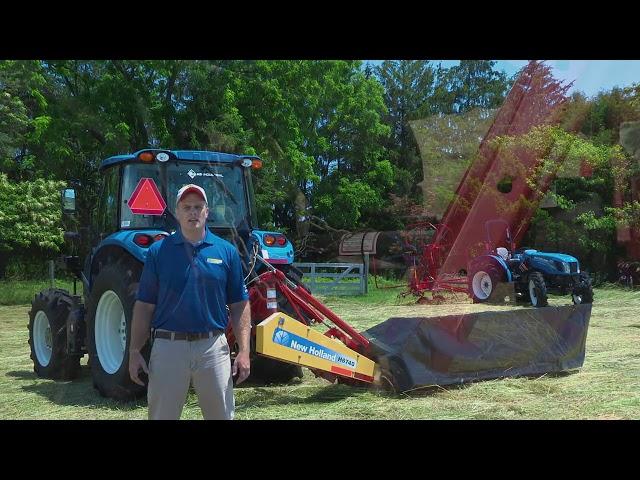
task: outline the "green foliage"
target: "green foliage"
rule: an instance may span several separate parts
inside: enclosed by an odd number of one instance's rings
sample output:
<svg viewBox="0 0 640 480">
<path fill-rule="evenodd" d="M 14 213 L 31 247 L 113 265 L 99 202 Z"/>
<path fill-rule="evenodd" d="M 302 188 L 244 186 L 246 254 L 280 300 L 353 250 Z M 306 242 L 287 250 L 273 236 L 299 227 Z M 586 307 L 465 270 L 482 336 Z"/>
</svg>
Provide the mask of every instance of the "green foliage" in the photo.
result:
<svg viewBox="0 0 640 480">
<path fill-rule="evenodd" d="M 0 252 L 5 254 L 14 250 L 21 251 L 32 248 L 38 248 L 58 252 L 63 242 L 63 231 L 61 227 L 60 189 L 65 185 L 61 182 L 39 179 L 29 182 L 10 182 L 6 174 L 0 174 Z"/>
<path fill-rule="evenodd" d="M 578 238 L 581 247 L 592 252 L 598 252 L 603 253 L 609 251 L 611 247 L 611 241 L 616 229 L 616 220 L 614 216 L 614 209 L 610 208 L 605 208 L 606 215 L 597 216 L 592 210 L 579 215 L 576 219 L 576 223 L 583 226 L 588 233 Z"/>
<path fill-rule="evenodd" d="M 420 60 L 415 61 L 409 60 L 386 60 L 374 70 L 384 90 L 384 100 L 388 110 L 384 116 L 385 123 L 391 127 L 391 136 L 387 146 L 394 151 L 395 164 L 400 168 L 416 171 L 421 165 L 415 141 L 409 127 L 409 121 L 422 116 L 432 110 L 432 98 L 436 85 L 435 69 L 430 61 Z M 401 189 L 402 193 L 412 191 L 411 185 L 409 189 Z"/>
<path fill-rule="evenodd" d="M 81 183 L 78 200 L 80 225 L 88 225 L 90 208 L 96 203 L 100 161 L 109 156 L 151 147 L 212 150 L 261 155 L 264 167 L 253 175 L 260 225 L 303 236 L 299 219 L 309 213 L 335 228 L 399 229 L 411 213 L 433 209 L 432 195 L 443 209 L 477 148 L 477 139 L 491 121 L 491 112 L 501 104 L 513 80 L 495 68 L 495 61 L 463 61 L 450 69 L 426 60 L 386 61 L 376 67 L 356 61 L 260 61 L 123 60 L 117 61 L 63 60 L 59 61 L 0 61 L 0 170 L 3 174 L 3 195 L 8 196 L 6 184 L 21 185 L 26 179 L 77 180 Z M 524 172 L 532 185 L 545 176 L 588 165 L 594 170 L 591 178 L 561 178 L 556 181 L 556 201 L 566 213 L 596 193 L 608 208 L 616 186 L 629 198 L 629 176 L 640 168 L 618 146 L 620 122 L 640 119 L 640 84 L 624 89 L 614 89 L 589 99 L 578 93 L 567 103 L 560 126 L 539 128 L 522 137 L 496 139 L 496 148 L 527 148 L 535 152 L 544 160 L 536 171 Z M 12 208 L 2 203 L 2 248 L 55 250 L 61 244 L 57 231 L 49 223 L 47 209 L 37 202 L 19 205 L 12 200 Z M 609 255 L 615 242 L 609 223 L 594 223 L 587 214 L 575 225 L 594 233 L 589 241 L 610 242 Z M 636 205 L 629 203 L 604 213 L 619 224 L 635 224 L 640 216 Z M 26 206 L 35 211 L 21 216 L 20 224 L 37 223 L 43 228 L 14 227 L 16 212 Z M 436 161 L 439 170 L 423 173 L 422 155 Z M 551 225 L 549 219 L 535 217 L 554 230 L 558 240 L 562 235 L 561 227 Z M 10 241 L 5 238 L 8 229 L 13 232 Z"/>
<path fill-rule="evenodd" d="M 361 223 L 362 217 L 367 214 L 371 215 L 383 207 L 383 202 L 381 197 L 377 191 L 368 184 L 360 180 L 351 181 L 343 177 L 338 179 L 338 184 L 336 189 L 330 193 L 318 195 L 316 210 L 321 213 L 328 223 L 336 228 L 351 229 L 354 224 Z"/>
<path fill-rule="evenodd" d="M 426 209 L 434 214 L 442 213 L 451 197 L 450 188 L 454 191 L 478 146 L 478 130 L 482 130 L 487 118 L 487 109 L 495 108 L 501 104 L 512 81 L 502 72 L 495 70 L 495 61 L 463 61 L 458 65 L 448 69 L 425 60 L 384 61 L 374 72 L 385 90 L 384 97 L 388 112 L 383 118 L 391 128 L 391 136 L 386 144 L 390 159 L 395 169 L 395 181 L 391 190 L 401 204 L 415 204 L 424 203 Z M 404 212 L 402 221 L 406 221 L 409 212 Z M 395 209 L 387 199 L 387 205 Z M 485 134 L 485 129 L 480 134 L 480 138 Z"/>
<path fill-rule="evenodd" d="M 609 207 L 606 209 L 609 215 L 613 217 L 619 226 L 638 228 L 640 228 L 640 202 L 636 201 L 626 203 L 621 207 Z"/>
<path fill-rule="evenodd" d="M 496 108 L 501 105 L 512 82 L 504 72 L 495 70 L 496 61 L 478 60 L 462 60 L 459 65 L 446 69 L 439 66 L 436 72 L 437 81 L 431 113 L 463 113 L 477 107 L 488 109 Z"/>
</svg>

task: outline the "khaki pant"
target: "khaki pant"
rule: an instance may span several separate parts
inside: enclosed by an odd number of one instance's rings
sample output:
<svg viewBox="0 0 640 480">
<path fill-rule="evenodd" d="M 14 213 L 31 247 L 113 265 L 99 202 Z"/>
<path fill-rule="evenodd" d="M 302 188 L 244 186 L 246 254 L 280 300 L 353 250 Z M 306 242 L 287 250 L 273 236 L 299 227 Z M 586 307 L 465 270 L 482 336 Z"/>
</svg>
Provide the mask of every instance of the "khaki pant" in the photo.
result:
<svg viewBox="0 0 640 480">
<path fill-rule="evenodd" d="M 180 418 L 186 399 L 190 383 L 193 383 L 204 419 L 233 419 L 235 405 L 234 400 L 229 348 L 224 332 L 213 337 L 194 341 L 161 339 L 157 337 L 154 341 L 149 362 L 148 409 L 149 419 L 167 419 L 176 420 Z"/>
</svg>

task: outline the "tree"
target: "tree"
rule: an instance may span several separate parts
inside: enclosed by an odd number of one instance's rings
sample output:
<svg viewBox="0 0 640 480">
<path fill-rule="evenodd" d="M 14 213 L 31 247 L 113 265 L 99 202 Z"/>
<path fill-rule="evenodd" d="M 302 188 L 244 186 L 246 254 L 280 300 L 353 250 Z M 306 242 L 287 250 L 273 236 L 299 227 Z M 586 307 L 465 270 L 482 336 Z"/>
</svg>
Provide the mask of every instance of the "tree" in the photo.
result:
<svg viewBox="0 0 640 480">
<path fill-rule="evenodd" d="M 17 180 L 27 178 L 32 174 L 37 158 L 31 144 L 38 141 L 50 123 L 51 117 L 47 115 L 47 101 L 42 92 L 46 87 L 46 82 L 39 62 L 33 61 L 0 61 L 0 171 L 6 172 L 12 178 Z"/>
<path fill-rule="evenodd" d="M 504 72 L 495 70 L 496 62 L 487 60 L 462 60 L 459 65 L 444 69 L 440 66 L 436 71 L 436 86 L 431 113 L 461 113 L 478 107 L 488 109 L 496 108 L 501 105 L 512 82 Z"/>
<path fill-rule="evenodd" d="M 63 232 L 61 226 L 60 189 L 64 186 L 62 182 L 50 181 L 39 179 L 32 181 L 18 182 L 10 181 L 6 174 L 0 174 L 0 279 L 4 276 L 10 253 L 21 256 L 28 252 L 58 252 L 63 243 Z"/>
</svg>

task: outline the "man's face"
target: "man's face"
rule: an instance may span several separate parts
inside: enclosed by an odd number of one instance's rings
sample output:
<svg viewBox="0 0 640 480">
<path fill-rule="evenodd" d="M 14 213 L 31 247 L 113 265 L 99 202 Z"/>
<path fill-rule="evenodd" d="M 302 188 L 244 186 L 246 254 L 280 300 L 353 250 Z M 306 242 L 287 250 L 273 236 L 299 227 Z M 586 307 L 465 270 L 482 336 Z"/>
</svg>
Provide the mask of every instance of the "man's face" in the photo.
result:
<svg viewBox="0 0 640 480">
<path fill-rule="evenodd" d="M 200 230 L 204 228 L 206 224 L 206 220 L 209 212 L 204 200 L 196 193 L 187 193 L 177 205 L 176 212 L 176 217 L 183 231 L 192 232 Z"/>
</svg>

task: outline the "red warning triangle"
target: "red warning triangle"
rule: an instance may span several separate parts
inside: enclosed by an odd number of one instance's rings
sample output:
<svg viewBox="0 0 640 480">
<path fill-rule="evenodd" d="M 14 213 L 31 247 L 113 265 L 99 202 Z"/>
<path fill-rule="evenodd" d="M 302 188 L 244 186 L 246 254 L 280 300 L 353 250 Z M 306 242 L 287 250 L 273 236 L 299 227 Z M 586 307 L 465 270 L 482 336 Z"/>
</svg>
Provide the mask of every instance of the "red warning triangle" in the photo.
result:
<svg viewBox="0 0 640 480">
<path fill-rule="evenodd" d="M 133 214 L 160 215 L 165 211 L 166 203 L 162 197 L 153 179 L 149 178 L 141 178 L 127 203 Z"/>
</svg>

